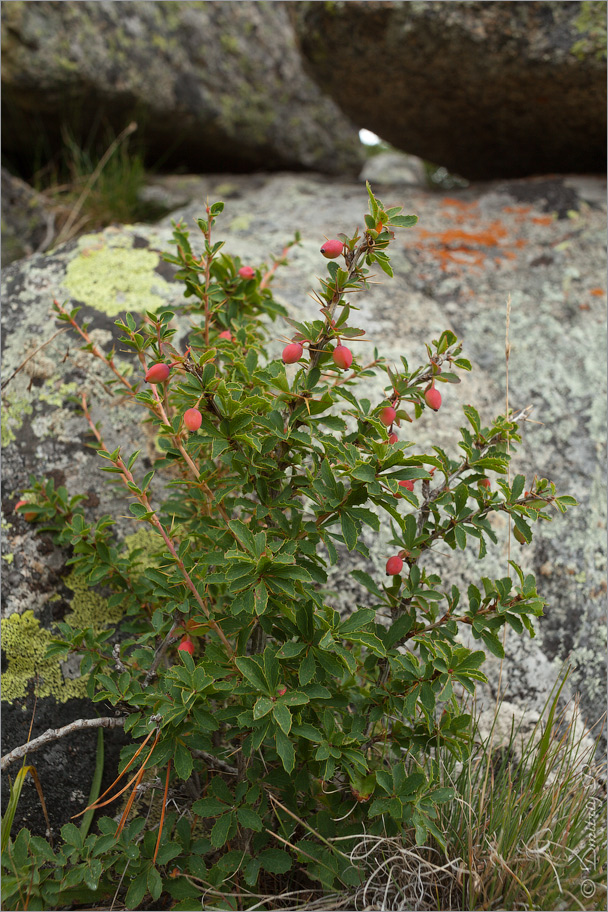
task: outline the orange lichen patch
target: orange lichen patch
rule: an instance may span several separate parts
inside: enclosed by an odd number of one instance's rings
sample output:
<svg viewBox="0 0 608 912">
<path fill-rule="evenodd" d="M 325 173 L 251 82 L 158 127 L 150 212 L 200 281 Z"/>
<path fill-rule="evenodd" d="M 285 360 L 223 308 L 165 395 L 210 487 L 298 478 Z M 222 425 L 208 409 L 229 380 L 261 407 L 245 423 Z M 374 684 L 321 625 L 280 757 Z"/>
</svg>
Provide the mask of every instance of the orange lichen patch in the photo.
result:
<svg viewBox="0 0 608 912">
<path fill-rule="evenodd" d="M 521 215 L 521 216 L 525 215 L 531 211 L 531 206 L 507 206 L 503 207 L 502 211 L 509 214 Z"/>
<path fill-rule="evenodd" d="M 542 217 L 534 217 L 530 220 L 535 224 L 544 225 L 548 225 L 552 224 L 554 220 L 552 216 L 544 216 Z"/>
<path fill-rule="evenodd" d="M 596 296 L 602 296 L 606 294 L 606 291 L 600 287 L 596 288 L 590 289 L 590 294 Z"/>
<path fill-rule="evenodd" d="M 476 201 L 467 202 L 453 198 L 445 197 L 441 202 L 443 206 L 448 206 L 459 209 L 469 211 L 478 207 L 478 202 Z"/>
<path fill-rule="evenodd" d="M 500 222 L 496 221 L 491 223 L 486 230 L 475 232 L 470 232 L 454 229 L 442 232 L 431 232 L 424 229 L 419 229 L 419 236 L 421 240 L 432 237 L 440 240 L 441 244 L 446 246 L 456 241 L 464 242 L 459 247 L 453 249 L 469 249 L 481 246 L 488 247 L 494 247 L 499 245 L 501 239 L 507 236 L 507 230 Z"/>
</svg>

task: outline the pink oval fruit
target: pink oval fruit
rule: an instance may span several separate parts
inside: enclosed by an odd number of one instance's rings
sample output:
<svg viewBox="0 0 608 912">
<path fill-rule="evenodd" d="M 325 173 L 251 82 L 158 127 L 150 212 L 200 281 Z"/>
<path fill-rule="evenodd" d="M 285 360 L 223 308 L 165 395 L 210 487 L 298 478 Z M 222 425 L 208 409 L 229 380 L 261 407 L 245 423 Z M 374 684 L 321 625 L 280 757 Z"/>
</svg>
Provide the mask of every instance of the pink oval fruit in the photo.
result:
<svg viewBox="0 0 608 912">
<path fill-rule="evenodd" d="M 351 366 L 353 359 L 352 352 L 346 347 L 342 345 L 338 345 L 333 351 L 332 356 L 334 363 L 339 367 L 346 370 Z"/>
<path fill-rule="evenodd" d="M 153 364 L 149 367 L 145 375 L 145 381 L 152 384 L 156 384 L 164 382 L 168 379 L 170 372 L 169 366 L 163 362 Z"/>
<path fill-rule="evenodd" d="M 184 414 L 184 423 L 187 429 L 191 431 L 196 431 L 200 428 L 202 421 L 202 413 L 196 408 L 189 408 Z"/>
<path fill-rule="evenodd" d="M 323 256 L 329 259 L 334 259 L 341 255 L 344 247 L 343 242 L 337 239 L 332 239 L 325 242 L 320 249 Z"/>
<path fill-rule="evenodd" d="M 399 438 L 397 434 L 395 433 L 391 433 L 388 438 L 388 443 L 392 445 L 397 443 Z"/>
<path fill-rule="evenodd" d="M 426 391 L 424 395 L 425 400 L 428 406 L 435 411 L 439 409 L 441 405 L 442 399 L 440 392 L 433 386 Z"/>
<path fill-rule="evenodd" d="M 184 636 L 181 641 L 178 647 L 178 651 L 183 651 L 187 653 L 192 656 L 194 652 L 194 643 L 189 636 Z"/>
<path fill-rule="evenodd" d="M 397 414 L 395 409 L 391 406 L 387 406 L 381 410 L 379 417 L 381 422 L 387 427 L 391 426 L 395 420 Z"/>
<path fill-rule="evenodd" d="M 390 557 L 387 561 L 386 567 L 386 571 L 387 575 L 399 575 L 403 568 L 403 562 L 402 558 L 397 555 L 396 556 Z"/>
<path fill-rule="evenodd" d="M 248 280 L 254 278 L 255 272 L 253 268 L 249 266 L 242 266 L 238 271 L 239 276 L 243 278 Z"/>
<path fill-rule="evenodd" d="M 282 359 L 284 363 L 289 364 L 296 363 L 302 358 L 304 350 L 303 345 L 299 343 L 289 343 L 284 349 L 282 355 Z"/>
<path fill-rule="evenodd" d="M 220 333 L 219 332 L 218 338 L 220 339 L 224 339 L 228 341 L 234 341 L 232 334 L 229 330 L 225 330 Z"/>
</svg>

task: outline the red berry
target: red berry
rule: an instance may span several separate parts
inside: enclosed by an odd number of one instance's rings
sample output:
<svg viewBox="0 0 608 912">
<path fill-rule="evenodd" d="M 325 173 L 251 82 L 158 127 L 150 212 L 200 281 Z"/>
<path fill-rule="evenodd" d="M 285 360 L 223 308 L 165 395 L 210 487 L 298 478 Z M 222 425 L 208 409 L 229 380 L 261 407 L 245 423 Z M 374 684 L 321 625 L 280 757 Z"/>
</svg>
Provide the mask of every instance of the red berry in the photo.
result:
<svg viewBox="0 0 608 912">
<path fill-rule="evenodd" d="M 289 343 L 284 349 L 282 355 L 282 359 L 284 363 L 289 364 L 296 363 L 302 358 L 304 350 L 302 343 Z"/>
<path fill-rule="evenodd" d="M 183 651 L 187 653 L 192 656 L 194 652 L 194 643 L 192 639 L 188 636 L 184 636 L 181 641 L 178 647 L 178 651 Z"/>
<path fill-rule="evenodd" d="M 388 559 L 386 566 L 386 571 L 387 575 L 399 575 L 403 568 L 403 562 L 402 558 L 397 555 Z"/>
<path fill-rule="evenodd" d="M 392 433 L 389 435 L 388 442 L 390 444 L 394 444 L 398 442 L 398 436 L 396 433 Z"/>
<path fill-rule="evenodd" d="M 488 489 L 491 487 L 491 483 L 489 479 L 485 478 L 482 478 L 478 483 L 479 487 L 484 487 Z"/>
<path fill-rule="evenodd" d="M 184 423 L 187 429 L 194 432 L 200 428 L 202 421 L 202 413 L 196 408 L 189 408 L 184 414 Z"/>
<path fill-rule="evenodd" d="M 440 392 L 433 386 L 426 391 L 424 395 L 425 400 L 428 406 L 435 411 L 439 409 L 441 405 L 442 399 Z"/>
<path fill-rule="evenodd" d="M 398 482 L 399 487 L 405 487 L 408 491 L 413 492 L 414 488 L 414 480 L 403 480 Z M 394 495 L 399 499 L 403 495 L 399 494 Z"/>
<path fill-rule="evenodd" d="M 387 406 L 381 410 L 379 417 L 381 422 L 387 427 L 391 426 L 395 420 L 397 415 L 396 411 L 393 407 Z"/>
<path fill-rule="evenodd" d="M 254 278 L 255 272 L 253 268 L 249 266 L 243 266 L 238 270 L 238 274 L 243 278 L 248 280 Z"/>
<path fill-rule="evenodd" d="M 346 347 L 342 345 L 339 345 L 333 350 L 332 357 L 335 364 L 342 369 L 347 369 L 351 366 L 353 359 L 352 352 Z"/>
<path fill-rule="evenodd" d="M 343 242 L 337 239 L 332 239 L 325 242 L 320 249 L 320 250 L 324 257 L 331 259 L 336 258 L 342 254 L 344 246 Z"/>
<path fill-rule="evenodd" d="M 282 696 L 287 692 L 287 688 L 284 684 L 283 686 L 280 686 L 277 690 L 277 696 Z"/>
<path fill-rule="evenodd" d="M 220 333 L 219 332 L 218 338 L 220 339 L 224 339 L 230 341 L 234 341 L 231 333 L 229 330 L 225 330 Z"/>
<path fill-rule="evenodd" d="M 163 362 L 153 364 L 149 367 L 145 375 L 145 381 L 149 383 L 156 384 L 164 382 L 168 379 L 170 372 L 169 366 Z"/>
</svg>

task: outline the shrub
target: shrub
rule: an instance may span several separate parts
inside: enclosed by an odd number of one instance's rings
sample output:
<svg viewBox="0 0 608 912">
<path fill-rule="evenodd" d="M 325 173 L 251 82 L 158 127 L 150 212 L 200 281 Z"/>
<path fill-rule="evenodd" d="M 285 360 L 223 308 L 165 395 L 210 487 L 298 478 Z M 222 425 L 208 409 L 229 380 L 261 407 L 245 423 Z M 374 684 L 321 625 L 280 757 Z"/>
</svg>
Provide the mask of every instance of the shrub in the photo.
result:
<svg viewBox="0 0 608 912">
<path fill-rule="evenodd" d="M 338 236 L 343 251 L 329 263 L 317 297 L 321 315 L 310 323 L 290 319 L 269 291 L 273 275 L 289 249 L 272 266 L 247 271 L 211 237 L 223 203 L 210 205 L 199 222 L 203 251 L 194 253 L 184 224 L 174 224 L 175 254 L 165 255 L 185 287 L 180 317 L 188 317 L 190 329 L 186 353 L 173 347 L 176 312 L 167 310 L 117 321 L 123 347 L 132 351 L 139 379 L 133 382 L 93 342 L 73 311 L 56 302 L 59 319 L 72 324 L 93 356 L 106 360 L 117 394 L 130 396 L 154 428 L 162 455 L 143 477 L 137 471 L 138 452 L 124 454 L 108 445 L 90 415 L 86 394 L 81 400 L 104 470 L 124 486 L 132 517 L 153 531 L 158 547 L 142 568 L 139 552 L 122 550 L 109 515 L 90 522 L 77 498 L 47 482 L 34 482 L 23 498 L 36 506 L 36 521 L 74 551 L 69 563 L 89 584 L 109 587 L 111 606 L 125 609 L 119 629 L 99 634 L 60 623 L 52 655 L 79 654 L 91 698 L 120 712 L 134 743 L 124 750 L 114 796 L 130 794 L 119 820 L 104 817 L 86 839 L 72 822 L 62 828 L 63 846 L 55 853 L 44 841 L 21 831 L 2 857 L 9 875 L 5 908 L 27 895 L 48 907 L 118 895 L 133 910 L 151 899 L 157 908 L 189 909 L 205 890 L 221 908 L 245 908 L 270 888 L 335 890 L 359 885 L 361 873 L 348 856 L 361 832 L 393 839 L 412 829 L 417 843 L 444 842 L 437 809 L 453 800 L 454 789 L 442 783 L 432 754 L 439 743 L 461 761 L 469 755 L 470 718 L 455 698 L 456 685 L 473 693 L 487 651 L 503 655 L 498 633 L 505 624 L 534 636 L 533 621 L 544 609 L 533 578 L 511 561 L 515 579 L 482 577 L 463 592 L 423 566 L 426 553 L 439 541 L 455 551 L 474 543 L 483 561 L 487 539 L 496 541 L 489 515 L 506 512 L 526 544 L 532 537 L 531 524 L 576 503 L 544 479 L 508 478 L 509 448 L 513 451 L 522 415 L 502 415 L 487 427 L 467 404 L 458 459 L 436 446 L 419 453 L 413 439 L 396 441 L 395 429 L 439 408 L 438 384 L 459 383 L 457 372 L 471 368 L 450 330 L 428 344 L 423 366 L 391 368 L 377 352 L 369 365 L 344 357 L 366 333 L 351 322 L 355 309 L 349 299 L 368 286 L 371 267 L 392 276 L 388 250 L 396 232 L 417 222 L 398 207 L 385 208 L 369 189 L 369 208 L 363 232 Z M 391 522 L 390 560 L 371 574 L 355 568 L 351 574 L 373 607 L 353 603 L 344 618 L 326 594 L 327 569 L 352 552 L 369 557 L 362 530 L 381 531 L 383 519 Z M 128 819 L 137 788 L 149 771 L 163 782 L 157 825 L 145 832 L 144 818 Z M 300 360 L 267 356 L 270 326 L 279 315 L 289 322 Z M 369 378 L 379 370 L 387 375 L 386 398 L 376 403 L 364 397 Z M 458 637 L 467 627 L 481 648 L 468 648 Z M 169 789 L 179 813 L 165 811 Z M 93 806 L 107 806 L 113 796 L 102 795 Z"/>
</svg>

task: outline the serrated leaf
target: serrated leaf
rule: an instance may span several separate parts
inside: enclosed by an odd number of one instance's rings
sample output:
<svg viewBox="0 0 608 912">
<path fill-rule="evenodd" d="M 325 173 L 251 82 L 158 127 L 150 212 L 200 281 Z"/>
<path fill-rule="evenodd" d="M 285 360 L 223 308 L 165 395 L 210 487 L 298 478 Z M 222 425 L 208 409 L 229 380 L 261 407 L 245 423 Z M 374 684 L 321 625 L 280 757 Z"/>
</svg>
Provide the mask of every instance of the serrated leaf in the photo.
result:
<svg viewBox="0 0 608 912">
<path fill-rule="evenodd" d="M 352 614 L 343 622 L 339 625 L 339 633 L 343 636 L 356 630 L 360 629 L 375 619 L 376 612 L 372 609 L 365 608 L 357 611 Z"/>
<path fill-rule="evenodd" d="M 183 744 L 178 741 L 175 745 L 174 754 L 174 764 L 175 770 L 179 778 L 186 781 L 190 776 L 192 772 L 194 762 L 191 753 Z"/>
<path fill-rule="evenodd" d="M 225 813 L 228 809 L 227 804 L 215 798 L 207 797 L 196 801 L 192 807 L 192 812 L 202 817 L 216 816 Z"/>
<path fill-rule="evenodd" d="M 147 889 L 147 872 L 144 871 L 132 880 L 128 889 L 125 900 L 127 909 L 138 909 L 140 906 Z"/>
<path fill-rule="evenodd" d="M 312 650 L 301 662 L 298 676 L 300 685 L 305 686 L 313 679 L 316 671 L 316 664 Z"/>
<path fill-rule="evenodd" d="M 278 874 L 286 873 L 291 868 L 292 864 L 290 856 L 284 850 L 273 848 L 263 850 L 258 857 L 261 865 L 264 869 L 271 873 Z"/>
<path fill-rule="evenodd" d="M 358 535 L 357 526 L 347 511 L 342 510 L 340 514 L 341 527 L 347 549 L 351 551 L 356 547 Z"/>
<path fill-rule="evenodd" d="M 358 582 L 362 584 L 365 588 L 383 602 L 385 599 L 385 595 L 370 575 L 364 571 L 358 570 L 351 571 L 351 576 Z"/>
<path fill-rule="evenodd" d="M 218 818 L 211 831 L 210 838 L 212 843 L 217 849 L 224 845 L 228 838 L 229 831 L 233 820 L 233 812 L 229 812 Z"/>
<path fill-rule="evenodd" d="M 282 703 L 278 703 L 273 706 L 273 716 L 283 732 L 287 735 L 291 729 L 292 719 L 291 713 L 287 707 Z"/>
<path fill-rule="evenodd" d="M 267 697 L 261 696 L 256 702 L 253 709 L 253 717 L 256 721 L 261 718 L 273 709 L 273 702 Z"/>
<path fill-rule="evenodd" d="M 240 824 L 244 827 L 259 832 L 263 829 L 263 823 L 261 818 L 253 809 L 242 807 L 237 810 L 237 817 Z"/>
<path fill-rule="evenodd" d="M 524 490 L 525 486 L 525 476 L 521 475 L 517 475 L 514 480 L 511 489 L 511 500 L 514 501 L 518 500 Z"/>
<path fill-rule="evenodd" d="M 293 771 L 295 764 L 295 752 L 293 746 L 287 736 L 279 729 L 275 733 L 275 740 L 276 748 L 284 768 L 287 773 L 291 773 Z"/>
<path fill-rule="evenodd" d="M 258 664 L 251 657 L 238 657 L 234 660 L 239 670 L 256 689 L 268 694 L 268 686 L 262 671 Z"/>
</svg>

